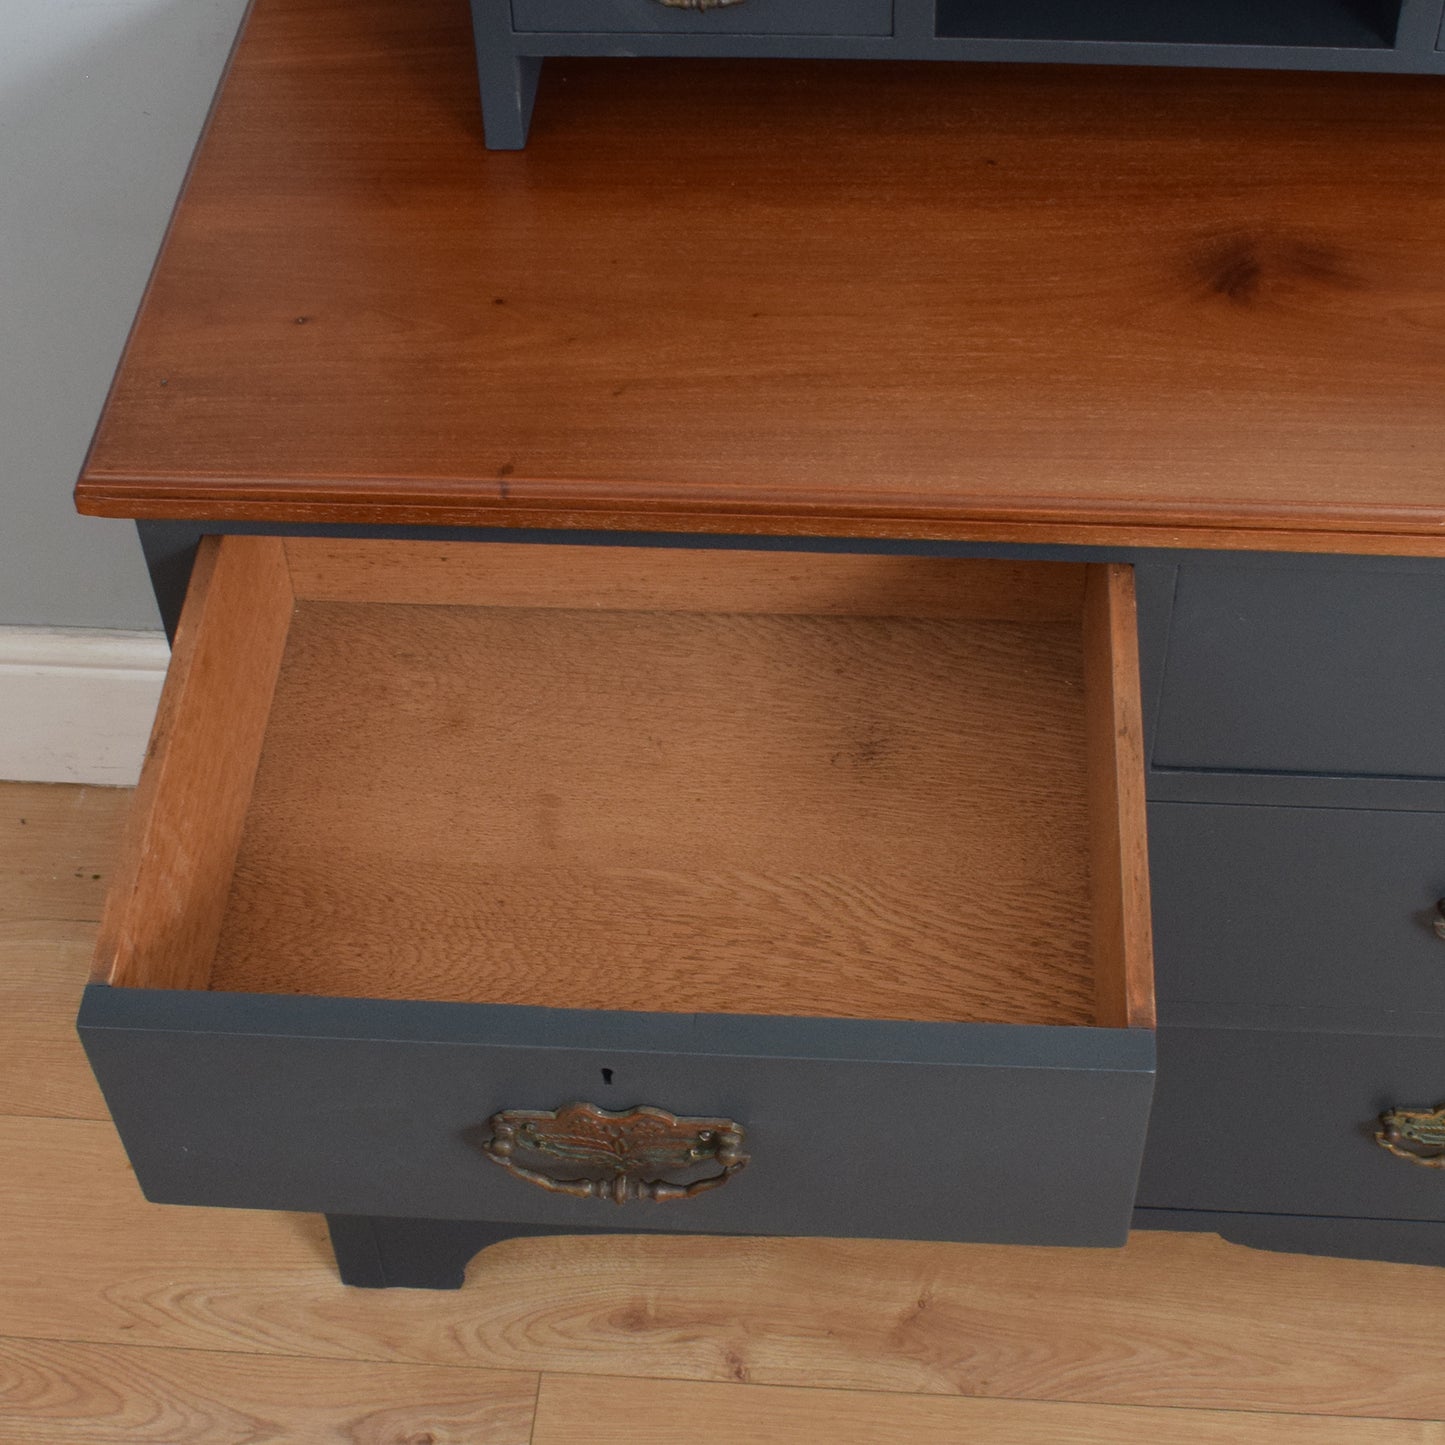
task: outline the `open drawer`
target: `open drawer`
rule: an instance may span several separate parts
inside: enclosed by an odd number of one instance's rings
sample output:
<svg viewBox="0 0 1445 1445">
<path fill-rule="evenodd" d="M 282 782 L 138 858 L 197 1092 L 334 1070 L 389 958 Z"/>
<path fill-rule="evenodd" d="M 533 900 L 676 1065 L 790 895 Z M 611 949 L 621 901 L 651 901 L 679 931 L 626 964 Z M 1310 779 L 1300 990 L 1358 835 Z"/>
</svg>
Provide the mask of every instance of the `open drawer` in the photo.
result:
<svg viewBox="0 0 1445 1445">
<path fill-rule="evenodd" d="M 143 1188 L 154 1201 L 356 1214 L 660 1229 L 1098 1244 L 1123 1241 L 1131 1212 L 1153 1082 L 1153 1005 L 1132 574 L 1127 567 L 659 548 L 223 538 L 202 546 L 79 1028 Z"/>
</svg>

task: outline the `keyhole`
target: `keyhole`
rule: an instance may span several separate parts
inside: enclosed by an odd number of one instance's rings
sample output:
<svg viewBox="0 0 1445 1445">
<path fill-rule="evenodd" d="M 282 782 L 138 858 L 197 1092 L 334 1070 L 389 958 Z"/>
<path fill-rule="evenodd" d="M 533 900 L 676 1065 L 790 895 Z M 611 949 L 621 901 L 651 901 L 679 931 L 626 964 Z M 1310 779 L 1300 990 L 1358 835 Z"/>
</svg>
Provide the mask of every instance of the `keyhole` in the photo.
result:
<svg viewBox="0 0 1445 1445">
<path fill-rule="evenodd" d="M 613 1070 L 610 1068 L 603 1068 L 601 1071 L 603 1082 L 609 1086 L 613 1084 Z"/>
</svg>

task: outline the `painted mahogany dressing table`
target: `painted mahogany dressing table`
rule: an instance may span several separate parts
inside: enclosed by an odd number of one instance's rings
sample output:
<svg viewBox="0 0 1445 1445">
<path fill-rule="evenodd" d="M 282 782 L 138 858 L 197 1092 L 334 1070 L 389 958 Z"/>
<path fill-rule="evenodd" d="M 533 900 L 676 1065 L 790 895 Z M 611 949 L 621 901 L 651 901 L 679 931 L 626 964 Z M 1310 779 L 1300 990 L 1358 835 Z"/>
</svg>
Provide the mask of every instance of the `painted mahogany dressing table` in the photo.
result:
<svg viewBox="0 0 1445 1445">
<path fill-rule="evenodd" d="M 1445 673 L 1434 654 L 1445 629 L 1445 88 L 1425 77 L 1090 70 L 726 61 L 555 62 L 525 152 L 483 148 L 466 6 L 456 0 L 257 0 L 224 83 L 76 492 L 82 512 L 137 520 L 176 652 L 79 1027 L 142 1187 L 155 1201 L 325 1212 L 349 1283 L 448 1285 L 490 1239 L 531 1232 L 630 1229 L 1113 1244 L 1133 1226 L 1210 1230 L 1250 1245 L 1445 1263 L 1445 923 Z"/>
</svg>

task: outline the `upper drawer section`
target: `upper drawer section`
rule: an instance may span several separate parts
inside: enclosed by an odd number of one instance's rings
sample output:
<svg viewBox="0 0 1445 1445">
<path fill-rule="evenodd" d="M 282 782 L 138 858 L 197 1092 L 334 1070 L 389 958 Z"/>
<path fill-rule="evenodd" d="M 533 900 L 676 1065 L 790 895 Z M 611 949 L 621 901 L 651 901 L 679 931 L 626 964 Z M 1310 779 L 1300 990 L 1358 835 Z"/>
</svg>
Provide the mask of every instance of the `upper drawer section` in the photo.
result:
<svg viewBox="0 0 1445 1445">
<path fill-rule="evenodd" d="M 670 0 L 512 0 L 513 27 L 519 32 L 841 35 L 889 35 L 893 27 L 893 0 L 734 0 L 706 5 L 674 3 Z"/>
<path fill-rule="evenodd" d="M 1156 767 L 1445 777 L 1445 667 L 1438 665 L 1438 640 L 1445 635 L 1445 572 L 1309 567 L 1276 569 L 1198 565 L 1180 568 L 1153 757 Z"/>
</svg>

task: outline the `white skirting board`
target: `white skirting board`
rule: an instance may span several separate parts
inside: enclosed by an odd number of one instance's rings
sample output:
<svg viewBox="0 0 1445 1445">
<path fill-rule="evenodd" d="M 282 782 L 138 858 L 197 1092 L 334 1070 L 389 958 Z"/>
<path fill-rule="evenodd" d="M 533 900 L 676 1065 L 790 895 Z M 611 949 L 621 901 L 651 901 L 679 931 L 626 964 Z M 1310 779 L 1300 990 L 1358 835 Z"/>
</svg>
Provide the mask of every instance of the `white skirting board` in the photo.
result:
<svg viewBox="0 0 1445 1445">
<path fill-rule="evenodd" d="M 168 645 L 162 633 L 0 626 L 0 780 L 55 782 L 126 786 L 136 783 L 169 659 Z"/>
</svg>

